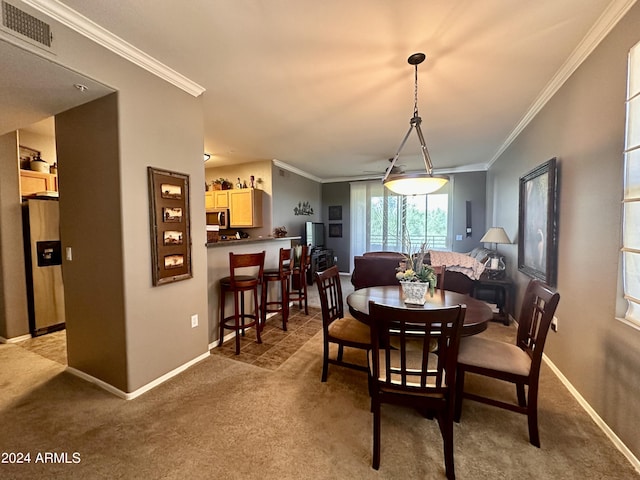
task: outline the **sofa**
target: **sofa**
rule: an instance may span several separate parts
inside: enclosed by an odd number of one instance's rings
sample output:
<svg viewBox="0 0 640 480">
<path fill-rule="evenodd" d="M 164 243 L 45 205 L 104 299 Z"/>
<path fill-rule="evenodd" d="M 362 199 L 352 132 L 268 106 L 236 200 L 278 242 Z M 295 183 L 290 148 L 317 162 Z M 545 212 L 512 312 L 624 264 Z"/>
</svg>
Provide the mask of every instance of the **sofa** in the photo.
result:
<svg viewBox="0 0 640 480">
<path fill-rule="evenodd" d="M 399 283 L 396 277 L 396 269 L 399 265 L 399 262 L 404 258 L 403 254 L 396 252 L 368 252 L 360 256 L 354 257 L 354 268 L 351 278 L 351 282 L 355 289 L 377 286 L 394 285 Z"/>
<path fill-rule="evenodd" d="M 400 261 L 405 257 L 402 253 L 394 252 L 368 252 L 354 258 L 354 269 L 350 280 L 355 289 L 376 286 L 393 285 L 398 284 L 395 274 Z M 457 271 L 455 266 L 448 265 L 445 280 L 446 290 L 469 294 L 473 291 L 475 280 L 461 271 Z M 465 254 L 482 265 L 493 251 L 482 247 L 477 247 Z M 431 264 L 430 254 L 427 258 Z"/>
</svg>

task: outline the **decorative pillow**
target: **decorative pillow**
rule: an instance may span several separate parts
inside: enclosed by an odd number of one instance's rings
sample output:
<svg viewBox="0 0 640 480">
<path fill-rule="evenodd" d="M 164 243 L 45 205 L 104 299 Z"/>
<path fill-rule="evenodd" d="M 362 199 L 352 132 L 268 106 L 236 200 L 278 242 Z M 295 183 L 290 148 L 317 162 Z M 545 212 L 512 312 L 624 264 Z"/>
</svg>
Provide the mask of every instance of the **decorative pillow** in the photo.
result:
<svg viewBox="0 0 640 480">
<path fill-rule="evenodd" d="M 492 250 L 482 247 L 475 247 L 468 255 L 476 260 L 481 263 L 484 264 L 492 252 Z"/>
</svg>

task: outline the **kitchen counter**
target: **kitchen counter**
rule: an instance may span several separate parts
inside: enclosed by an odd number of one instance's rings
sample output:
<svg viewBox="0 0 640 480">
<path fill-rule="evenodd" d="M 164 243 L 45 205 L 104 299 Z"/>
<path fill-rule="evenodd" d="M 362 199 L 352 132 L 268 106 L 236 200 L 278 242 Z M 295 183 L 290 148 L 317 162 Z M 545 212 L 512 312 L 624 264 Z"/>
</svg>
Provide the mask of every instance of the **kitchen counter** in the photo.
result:
<svg viewBox="0 0 640 480">
<path fill-rule="evenodd" d="M 238 239 L 234 238 L 225 240 L 220 240 L 216 242 L 210 242 L 206 244 L 207 248 L 212 248 L 228 246 L 235 245 L 246 245 L 251 244 L 262 243 L 268 241 L 285 241 L 300 240 L 301 238 L 300 236 L 296 236 L 276 237 L 269 236 L 267 237 L 247 238 L 243 239 Z"/>
</svg>

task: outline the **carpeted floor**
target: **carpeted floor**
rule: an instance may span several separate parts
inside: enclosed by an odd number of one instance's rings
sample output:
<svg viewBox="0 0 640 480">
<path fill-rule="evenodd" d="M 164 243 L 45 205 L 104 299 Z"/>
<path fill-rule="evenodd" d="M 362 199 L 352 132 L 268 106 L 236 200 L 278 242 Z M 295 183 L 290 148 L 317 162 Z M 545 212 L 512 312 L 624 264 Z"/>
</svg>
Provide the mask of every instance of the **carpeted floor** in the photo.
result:
<svg viewBox="0 0 640 480">
<path fill-rule="evenodd" d="M 215 354 L 135 400 L 124 401 L 64 371 L 65 366 L 15 344 L 0 345 L 0 452 L 30 453 L 30 464 L 0 463 L 0 478 L 15 479 L 255 479 L 383 479 L 444 478 L 442 443 L 437 424 L 410 409 L 383 405 L 381 470 L 371 469 L 371 425 L 366 374 L 331 365 L 327 383 L 320 382 L 322 335 L 319 331 L 274 370 Z M 541 449 L 529 445 L 525 416 L 465 401 L 461 423 L 454 426 L 455 464 L 458 479 L 640 479 L 639 475 L 599 429 L 546 366 L 542 366 L 540 402 Z M 513 389 L 471 377 L 470 389 L 488 389 L 515 399 Z M 512 338 L 516 329 L 493 322 L 482 335 L 505 339 Z"/>
</svg>

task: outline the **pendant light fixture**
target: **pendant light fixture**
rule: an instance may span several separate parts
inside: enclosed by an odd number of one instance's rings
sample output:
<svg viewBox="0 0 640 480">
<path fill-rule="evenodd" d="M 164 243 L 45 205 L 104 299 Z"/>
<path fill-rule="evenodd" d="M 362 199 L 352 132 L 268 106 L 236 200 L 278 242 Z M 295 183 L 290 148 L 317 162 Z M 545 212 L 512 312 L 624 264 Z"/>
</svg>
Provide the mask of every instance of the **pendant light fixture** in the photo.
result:
<svg viewBox="0 0 640 480">
<path fill-rule="evenodd" d="M 426 56 L 422 53 L 414 53 L 408 59 L 408 63 L 414 66 L 415 71 L 414 76 L 414 109 L 413 116 L 410 120 L 410 127 L 398 149 L 383 179 L 383 185 L 395 193 L 402 195 L 429 194 L 439 189 L 450 180 L 448 177 L 443 175 L 433 175 L 432 171 L 433 167 L 423 134 L 421 128 L 421 119 L 418 113 L 417 95 L 418 85 L 418 81 L 417 66 L 425 60 Z M 415 128 L 421 147 L 421 152 L 425 165 L 426 173 L 412 173 L 390 174 L 411 132 Z"/>
</svg>

